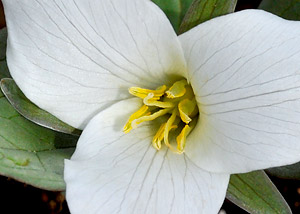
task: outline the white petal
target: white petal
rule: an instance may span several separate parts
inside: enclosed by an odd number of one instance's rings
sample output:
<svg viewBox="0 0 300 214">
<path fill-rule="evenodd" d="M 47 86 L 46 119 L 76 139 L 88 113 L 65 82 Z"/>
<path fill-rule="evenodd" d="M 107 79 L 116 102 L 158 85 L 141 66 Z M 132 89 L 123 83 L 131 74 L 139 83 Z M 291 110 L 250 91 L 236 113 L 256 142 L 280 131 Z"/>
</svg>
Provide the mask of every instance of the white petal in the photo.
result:
<svg viewBox="0 0 300 214">
<path fill-rule="evenodd" d="M 199 168 L 185 155 L 177 155 L 164 148 L 157 152 L 151 145 L 151 140 L 155 131 L 152 126 L 146 124 L 127 134 L 122 133 L 121 129 L 130 113 L 136 108 L 136 101 L 131 99 L 116 104 L 98 114 L 88 125 L 79 141 L 75 154 L 70 161 L 66 160 L 65 165 L 65 179 L 67 186 L 67 199 L 69 207 L 72 213 L 150 213 L 192 213 L 216 214 L 220 208 L 224 199 L 229 179 L 229 174 L 216 174 L 207 172 Z M 125 111 L 129 112 L 124 116 Z"/>
<path fill-rule="evenodd" d="M 16 0 L 3 0 L 9 35 L 8 42 L 7 58 L 10 71 L 19 86 L 28 98 L 42 108 L 48 111 L 64 121 L 76 127 L 83 128 L 94 115 L 106 107 L 117 101 L 128 97 L 127 88 L 133 86 L 141 86 L 154 88 L 166 81 L 170 81 L 172 77 L 165 79 L 170 75 L 185 75 L 185 62 L 179 41 L 167 18 L 159 8 L 148 0 L 101 0 L 97 1 L 87 0 L 55 0 L 51 1 L 45 0 L 26 1 Z"/>
<path fill-rule="evenodd" d="M 237 173 L 276 166 L 290 164 L 300 160 L 300 47 L 300 22 L 287 21 L 266 12 L 255 10 L 250 10 L 221 17 L 205 23 L 188 32 L 180 37 L 187 60 L 190 80 L 196 96 L 200 110 L 200 121 L 188 140 L 186 154 L 199 166 L 211 171 Z"/>
</svg>

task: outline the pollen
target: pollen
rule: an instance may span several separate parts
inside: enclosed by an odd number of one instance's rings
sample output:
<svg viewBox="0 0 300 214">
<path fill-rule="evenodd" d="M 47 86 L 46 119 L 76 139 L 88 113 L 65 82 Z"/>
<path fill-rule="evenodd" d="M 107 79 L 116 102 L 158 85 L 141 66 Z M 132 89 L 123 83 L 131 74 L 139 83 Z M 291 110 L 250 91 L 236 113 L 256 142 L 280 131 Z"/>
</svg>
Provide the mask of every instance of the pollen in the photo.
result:
<svg viewBox="0 0 300 214">
<path fill-rule="evenodd" d="M 176 153 L 181 154 L 184 152 L 187 137 L 196 125 L 199 113 L 197 103 L 192 88 L 185 79 L 177 81 L 169 87 L 163 85 L 153 90 L 136 87 L 132 87 L 129 89 L 129 93 L 142 99 L 144 105 L 138 110 L 130 116 L 122 131 L 128 133 L 133 129 L 137 128 L 141 123 L 154 120 L 160 117 L 163 121 L 153 138 L 152 144 L 155 149 L 160 150 L 163 144 Z M 171 135 L 175 142 L 169 140 Z"/>
</svg>

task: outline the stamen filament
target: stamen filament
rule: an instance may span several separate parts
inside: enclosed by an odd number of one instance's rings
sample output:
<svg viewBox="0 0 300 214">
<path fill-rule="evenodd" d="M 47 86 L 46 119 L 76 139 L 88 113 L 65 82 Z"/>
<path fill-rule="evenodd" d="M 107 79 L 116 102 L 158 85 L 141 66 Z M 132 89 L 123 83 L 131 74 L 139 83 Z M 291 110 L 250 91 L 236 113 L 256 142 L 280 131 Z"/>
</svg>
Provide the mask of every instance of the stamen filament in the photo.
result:
<svg viewBox="0 0 300 214">
<path fill-rule="evenodd" d="M 143 116 L 132 121 L 131 125 L 134 130 L 137 126 L 139 124 L 146 121 L 150 121 L 155 119 L 166 114 L 170 112 L 170 109 L 163 109 L 161 110 L 160 110 L 150 115 L 144 116 Z"/>
</svg>

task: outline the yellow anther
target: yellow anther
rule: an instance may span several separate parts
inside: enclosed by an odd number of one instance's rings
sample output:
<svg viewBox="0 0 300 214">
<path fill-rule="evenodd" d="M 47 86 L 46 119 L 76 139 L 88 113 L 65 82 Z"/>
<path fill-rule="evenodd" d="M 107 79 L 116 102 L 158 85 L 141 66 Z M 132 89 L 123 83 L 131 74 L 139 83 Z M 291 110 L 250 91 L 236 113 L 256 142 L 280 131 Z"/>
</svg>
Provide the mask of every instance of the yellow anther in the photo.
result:
<svg viewBox="0 0 300 214">
<path fill-rule="evenodd" d="M 185 80 L 178 81 L 173 84 L 166 92 L 168 98 L 176 98 L 181 97 L 185 94 L 186 90 L 185 86 L 188 84 L 186 80 L 184 79 Z"/>
<path fill-rule="evenodd" d="M 197 109 L 196 101 L 195 99 L 189 100 L 190 99 L 185 99 L 181 101 L 180 101 L 178 105 L 178 109 L 180 114 L 181 120 L 187 124 L 191 122 L 193 120 L 190 117 L 195 110 L 195 108 Z"/>
<path fill-rule="evenodd" d="M 149 93 L 153 93 L 154 94 L 153 99 L 158 100 L 159 100 L 161 96 L 163 96 L 167 87 L 164 85 L 159 87 L 155 90 L 153 90 L 145 89 L 137 87 L 133 87 L 129 88 L 129 93 L 135 96 L 143 99 L 147 97 Z"/>
<path fill-rule="evenodd" d="M 172 126 L 176 119 L 177 113 L 177 109 L 174 109 L 171 116 L 168 120 L 165 127 L 164 134 L 164 141 L 165 145 L 169 147 L 173 152 L 176 152 L 176 148 L 175 150 L 170 144 L 169 141 L 168 137 L 169 139 L 169 131 L 170 131 Z"/>
<path fill-rule="evenodd" d="M 155 119 L 166 114 L 170 112 L 170 109 L 164 109 L 160 110 L 150 115 L 143 116 L 136 119 L 132 121 L 131 125 L 134 130 L 140 123 L 147 121 L 150 121 Z"/>
<path fill-rule="evenodd" d="M 143 101 L 145 105 L 150 106 L 154 106 L 162 108 L 171 108 L 175 107 L 175 103 L 171 102 L 165 102 L 154 100 L 153 99 L 154 95 L 153 93 L 149 93 L 147 97 L 145 97 Z"/>
<path fill-rule="evenodd" d="M 145 105 L 144 104 L 141 108 L 130 116 L 127 122 L 123 128 L 123 132 L 125 133 L 129 133 L 132 129 L 132 121 L 136 120 L 136 119 L 146 115 L 152 114 L 148 111 L 149 109 L 149 107 Z"/>
<path fill-rule="evenodd" d="M 184 150 L 186 143 L 186 138 L 193 129 L 195 127 L 197 120 L 193 120 L 189 125 L 185 125 L 185 126 L 182 130 L 180 134 L 178 135 L 176 139 L 177 143 L 177 152 L 178 154 L 182 154 L 184 151 Z"/>
<path fill-rule="evenodd" d="M 155 135 L 152 141 L 152 143 L 153 147 L 154 147 L 158 150 L 162 149 L 161 148 L 161 142 L 164 138 L 164 134 L 166 123 L 163 123 L 160 127 L 156 134 Z M 178 128 L 177 127 L 177 125 L 172 125 L 170 130 Z"/>
<path fill-rule="evenodd" d="M 164 132 L 166 123 L 163 123 L 160 127 L 156 134 L 155 135 L 152 141 L 152 143 L 153 147 L 157 149 L 158 150 L 162 149 L 161 148 L 161 141 L 163 140 L 164 136 Z"/>
<path fill-rule="evenodd" d="M 182 130 L 180 134 L 178 135 L 176 139 L 177 141 L 177 153 L 182 154 L 184 150 L 186 142 L 186 137 L 189 133 L 191 129 L 190 129 L 189 125 L 185 125 L 185 126 Z"/>
<path fill-rule="evenodd" d="M 162 124 L 157 132 L 154 137 L 152 141 L 152 143 L 153 147 L 157 149 L 158 150 L 162 149 L 161 148 L 161 142 L 163 139 L 163 134 L 166 123 L 165 123 L 163 124 Z"/>
</svg>

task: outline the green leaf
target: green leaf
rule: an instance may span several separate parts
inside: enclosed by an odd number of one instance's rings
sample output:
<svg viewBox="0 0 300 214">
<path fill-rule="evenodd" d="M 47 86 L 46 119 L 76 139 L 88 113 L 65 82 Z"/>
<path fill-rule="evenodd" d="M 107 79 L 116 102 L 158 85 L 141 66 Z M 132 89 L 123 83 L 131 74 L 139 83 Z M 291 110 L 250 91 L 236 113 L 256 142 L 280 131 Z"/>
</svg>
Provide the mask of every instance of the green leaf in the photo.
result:
<svg viewBox="0 0 300 214">
<path fill-rule="evenodd" d="M 295 179 L 300 180 L 300 162 L 294 164 L 280 167 L 271 168 L 266 170 L 267 173 L 274 176 L 281 178 L 291 179 Z"/>
<path fill-rule="evenodd" d="M 259 6 L 259 8 L 277 15 L 283 18 L 290 20 L 300 20 L 300 0 L 263 0 Z"/>
<path fill-rule="evenodd" d="M 55 132 L 37 125 L 22 117 L 9 103 L 0 91 L 0 174 L 6 176 L 11 177 L 22 182 L 41 188 L 49 190 L 65 190 L 65 184 L 63 178 L 63 173 L 64 159 L 69 159 L 74 151 L 78 137 Z"/>
<path fill-rule="evenodd" d="M 187 10 L 193 1 L 194 0 L 151 0 L 160 7 L 165 13 L 169 19 L 174 28 L 176 32 L 178 31 L 180 24 Z"/>
<path fill-rule="evenodd" d="M 292 214 L 291 210 L 277 189 L 268 177 L 263 171 L 256 171 L 251 173 L 231 175 L 229 186 L 227 192 L 227 198 L 234 203 L 244 209 L 250 213 L 256 214 L 269 213 L 288 214 Z"/>
<path fill-rule="evenodd" d="M 81 131 L 76 129 L 61 121 L 49 113 L 43 110 L 38 107 L 25 97 L 25 96 L 15 83 L 13 79 L 7 78 L 1 79 L 1 88 L 4 94 L 14 108 L 23 116 L 33 122 L 37 124 L 60 132 L 69 134 L 80 135 Z"/>
<path fill-rule="evenodd" d="M 188 10 L 180 26 L 179 30 L 179 34 L 181 34 L 185 32 L 199 24 L 216 17 L 234 12 L 236 6 L 237 0 L 194 0 L 192 4 Z"/>
<path fill-rule="evenodd" d="M 9 70 L 8 72 L 8 67 L 6 61 L 6 54 L 7 36 L 7 30 L 8 29 L 4 28 L 0 30 L 0 81 L 2 78 L 9 77 L 10 77 Z"/>
</svg>

